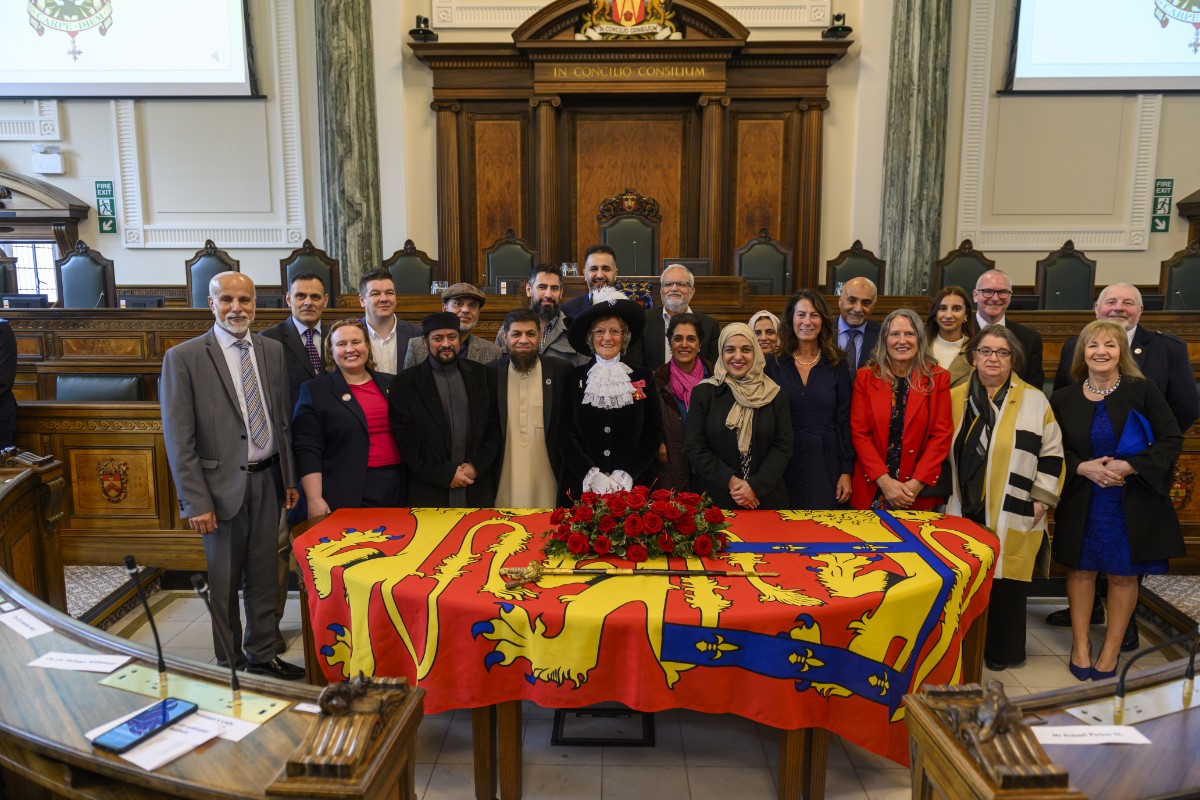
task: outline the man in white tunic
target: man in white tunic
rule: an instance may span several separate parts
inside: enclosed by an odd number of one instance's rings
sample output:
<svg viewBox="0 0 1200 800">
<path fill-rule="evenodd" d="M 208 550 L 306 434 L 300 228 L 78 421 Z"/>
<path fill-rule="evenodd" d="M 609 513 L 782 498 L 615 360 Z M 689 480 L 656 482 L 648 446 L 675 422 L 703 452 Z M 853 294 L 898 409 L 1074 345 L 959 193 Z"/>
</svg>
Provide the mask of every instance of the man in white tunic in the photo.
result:
<svg viewBox="0 0 1200 800">
<path fill-rule="evenodd" d="M 571 365 L 564 360 L 539 354 L 541 319 L 536 312 L 527 308 L 511 310 L 505 319 L 501 331 L 509 354 L 488 364 L 497 382 L 497 396 L 503 441 L 503 454 L 495 502 L 498 508 L 552 508 L 558 495 L 556 477 L 560 460 L 556 437 L 559 397 L 565 376 Z"/>
</svg>

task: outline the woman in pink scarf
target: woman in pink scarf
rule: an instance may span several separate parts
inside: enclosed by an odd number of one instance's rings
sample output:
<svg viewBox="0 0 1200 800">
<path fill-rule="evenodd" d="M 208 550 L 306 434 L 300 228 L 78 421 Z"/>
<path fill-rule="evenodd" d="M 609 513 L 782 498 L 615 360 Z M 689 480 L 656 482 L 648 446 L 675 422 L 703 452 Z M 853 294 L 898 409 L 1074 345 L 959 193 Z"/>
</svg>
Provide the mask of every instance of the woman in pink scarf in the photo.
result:
<svg viewBox="0 0 1200 800">
<path fill-rule="evenodd" d="M 712 365 L 700 358 L 699 320 L 694 314 L 684 313 L 672 317 L 666 330 L 672 357 L 654 373 L 661 411 L 661 443 L 657 454 L 655 488 L 684 491 L 693 491 L 692 476 L 684 450 L 684 426 L 693 388 L 702 380 L 712 375 Z"/>
</svg>

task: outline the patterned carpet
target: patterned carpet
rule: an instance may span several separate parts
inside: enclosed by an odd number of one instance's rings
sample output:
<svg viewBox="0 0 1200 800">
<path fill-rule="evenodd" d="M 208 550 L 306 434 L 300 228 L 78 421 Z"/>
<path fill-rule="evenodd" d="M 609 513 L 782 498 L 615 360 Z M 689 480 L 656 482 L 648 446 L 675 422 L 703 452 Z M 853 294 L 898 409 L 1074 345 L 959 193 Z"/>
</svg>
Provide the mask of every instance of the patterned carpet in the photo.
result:
<svg viewBox="0 0 1200 800">
<path fill-rule="evenodd" d="M 106 629 L 136 606 L 138 602 L 128 575 L 122 566 L 68 566 L 64 568 L 68 611 L 70 616 L 101 628 Z M 143 587 L 149 596 L 158 590 L 157 578 L 161 571 L 143 569 L 142 576 Z"/>
<path fill-rule="evenodd" d="M 1157 596 L 1165 605 L 1174 609 L 1179 615 L 1188 619 L 1193 627 L 1200 623 L 1200 575 L 1162 575 L 1160 576 L 1147 576 L 1143 583 L 1143 593 L 1150 592 Z"/>
</svg>

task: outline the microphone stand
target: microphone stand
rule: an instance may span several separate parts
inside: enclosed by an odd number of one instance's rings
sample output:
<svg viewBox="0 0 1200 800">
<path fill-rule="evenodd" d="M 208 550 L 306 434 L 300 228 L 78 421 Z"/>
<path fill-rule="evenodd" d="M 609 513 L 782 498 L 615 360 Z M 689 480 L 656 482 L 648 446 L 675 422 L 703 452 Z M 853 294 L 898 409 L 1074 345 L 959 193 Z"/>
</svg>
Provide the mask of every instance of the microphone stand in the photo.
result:
<svg viewBox="0 0 1200 800">
<path fill-rule="evenodd" d="M 136 593 L 144 609 L 155 642 L 157 655 L 157 667 L 159 675 L 159 685 L 160 697 L 165 697 L 168 680 L 163 649 L 151 609 L 138 579 L 139 571 L 135 558 L 131 555 L 126 555 L 124 559 L 125 570 L 131 579 L 135 587 Z"/>
<path fill-rule="evenodd" d="M 1129 658 L 1120 672 L 1114 697 L 1114 724 L 1121 724 L 1124 710 L 1125 688 L 1127 674 L 1131 666 L 1142 656 L 1191 640 L 1188 665 L 1185 673 L 1183 687 L 1183 700 L 1185 706 L 1189 706 L 1193 695 L 1197 647 L 1200 642 L 1200 628 L 1193 628 L 1185 633 L 1156 645 L 1140 651 Z"/>
<path fill-rule="evenodd" d="M 204 602 L 212 620 L 217 627 L 219 634 L 218 638 L 230 669 L 230 686 L 232 697 L 232 703 L 235 710 L 241 707 L 240 683 L 237 676 L 235 662 L 232 656 L 232 645 L 229 641 L 228 632 L 223 621 L 217 618 L 213 613 L 209 597 L 209 588 L 202 574 L 194 574 L 190 579 L 196 592 Z"/>
</svg>

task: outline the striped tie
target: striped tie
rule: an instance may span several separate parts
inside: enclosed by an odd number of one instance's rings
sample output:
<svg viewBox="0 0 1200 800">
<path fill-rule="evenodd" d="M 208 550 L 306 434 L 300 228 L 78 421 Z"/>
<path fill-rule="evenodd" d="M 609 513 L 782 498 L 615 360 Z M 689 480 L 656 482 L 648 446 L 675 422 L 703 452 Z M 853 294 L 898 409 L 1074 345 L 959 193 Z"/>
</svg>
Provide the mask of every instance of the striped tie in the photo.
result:
<svg viewBox="0 0 1200 800">
<path fill-rule="evenodd" d="M 259 386 L 250 352 L 250 342 L 242 340 L 235 343 L 240 351 L 240 369 L 249 427 L 253 443 L 260 448 L 265 448 L 268 442 L 267 420 Z"/>
</svg>

